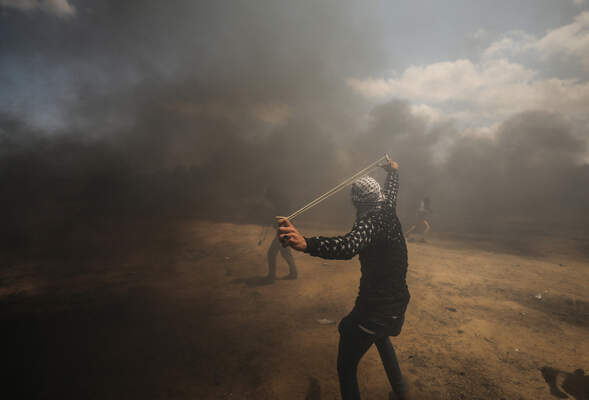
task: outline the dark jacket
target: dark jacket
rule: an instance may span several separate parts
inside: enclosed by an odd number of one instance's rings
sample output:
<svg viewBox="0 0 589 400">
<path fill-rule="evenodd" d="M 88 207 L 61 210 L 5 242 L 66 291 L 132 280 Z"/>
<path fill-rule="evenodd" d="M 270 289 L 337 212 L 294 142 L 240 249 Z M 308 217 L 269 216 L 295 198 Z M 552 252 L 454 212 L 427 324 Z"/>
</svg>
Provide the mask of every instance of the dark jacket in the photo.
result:
<svg viewBox="0 0 589 400">
<path fill-rule="evenodd" d="M 381 207 L 358 219 L 349 233 L 343 236 L 331 237 L 313 237 L 305 238 L 307 243 L 307 252 L 312 255 L 327 259 L 350 259 L 359 253 L 362 276 L 360 282 L 359 294 L 356 300 L 355 312 L 367 318 L 379 320 L 387 320 L 394 316 L 399 317 L 403 315 L 409 301 L 410 295 L 406 284 L 407 260 L 407 249 L 401 225 L 395 211 L 398 191 L 398 171 L 393 171 L 388 174 L 384 189 L 385 200 Z"/>
</svg>

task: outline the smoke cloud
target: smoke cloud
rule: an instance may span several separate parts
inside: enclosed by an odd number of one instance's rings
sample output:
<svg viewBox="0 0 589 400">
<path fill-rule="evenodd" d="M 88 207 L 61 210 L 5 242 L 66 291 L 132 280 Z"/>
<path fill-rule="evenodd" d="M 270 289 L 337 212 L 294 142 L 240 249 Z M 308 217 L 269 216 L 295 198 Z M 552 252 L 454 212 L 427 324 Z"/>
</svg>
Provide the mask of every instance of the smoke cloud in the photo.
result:
<svg viewBox="0 0 589 400">
<path fill-rule="evenodd" d="M 15 8 L 22 11 L 30 11 L 38 9 L 55 15 L 59 17 L 71 17 L 75 15 L 75 8 L 66 0 L 0 0 L 0 6 Z"/>
<path fill-rule="evenodd" d="M 490 136 L 468 135 L 451 121 L 431 121 L 401 98 L 372 107 L 346 83 L 351 76 L 372 76 L 388 60 L 384 49 L 382 17 L 356 2 L 292 2 L 279 5 L 272 2 L 222 4 L 181 1 L 170 4 L 159 1 L 109 1 L 83 7 L 80 1 L 75 20 L 60 25 L 36 15 L 35 25 L 16 14 L 0 30 L 0 35 L 12 35 L 16 40 L 2 43 L 1 75 L 11 92 L 0 95 L 0 185 L 2 193 L 2 235 L 13 248 L 56 231 L 64 234 L 73 223 L 90 218 L 130 218 L 140 216 L 198 216 L 263 222 L 273 214 L 264 197 L 265 188 L 277 186 L 290 201 L 289 212 L 388 151 L 400 163 L 402 171 L 400 213 L 409 224 L 419 198 L 431 196 L 438 229 L 482 229 L 492 223 L 516 219 L 539 224 L 554 220 L 568 223 L 585 216 L 589 202 L 586 128 L 558 113 L 531 110 L 511 116 Z M 353 218 L 348 196 L 343 194 L 331 200 L 331 207 L 319 207 L 303 218 L 346 224 Z M 75 10 L 68 2 L 5 2 L 1 5 L 23 8 L 48 7 Z M 33 77 L 48 84 L 31 86 L 26 83 Z M 22 24 L 28 24 L 27 35 L 17 33 Z"/>
</svg>

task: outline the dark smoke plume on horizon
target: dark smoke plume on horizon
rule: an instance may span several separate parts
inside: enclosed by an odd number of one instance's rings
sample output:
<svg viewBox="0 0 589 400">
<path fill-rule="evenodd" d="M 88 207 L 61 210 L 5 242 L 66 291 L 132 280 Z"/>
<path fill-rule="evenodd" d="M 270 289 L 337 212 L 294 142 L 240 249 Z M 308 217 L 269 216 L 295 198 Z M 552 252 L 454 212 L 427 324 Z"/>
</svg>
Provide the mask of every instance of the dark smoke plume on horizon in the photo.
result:
<svg viewBox="0 0 589 400">
<path fill-rule="evenodd" d="M 5 245 L 17 248 L 39 239 L 69 232 L 74 224 L 103 219 L 164 216 L 183 217 L 224 217 L 263 224 L 272 213 L 263 196 L 266 187 L 279 187 L 295 209 L 386 152 L 400 163 L 402 171 L 400 214 L 409 224 L 418 201 L 426 195 L 432 198 L 438 228 L 478 230 L 495 222 L 516 219 L 544 225 L 558 222 L 565 226 L 586 218 L 589 201 L 589 167 L 586 163 L 587 135 L 557 113 L 532 110 L 514 115 L 501 124 L 495 137 L 465 136 L 452 122 L 434 123 L 412 112 L 409 103 L 399 98 L 373 107 L 344 83 L 348 77 L 377 74 L 386 60 L 380 31 L 383 21 L 356 1 L 335 4 L 307 1 L 278 4 L 271 2 L 214 2 L 108 1 L 90 5 L 75 1 L 76 16 L 65 21 L 6 8 L 2 18 L 12 21 L 0 27 L 2 57 L 0 84 L 16 93 L 27 83 L 30 94 L 0 102 L 0 177 L 2 232 Z M 340 225 L 353 221 L 349 196 L 342 194 L 303 217 Z"/>
</svg>

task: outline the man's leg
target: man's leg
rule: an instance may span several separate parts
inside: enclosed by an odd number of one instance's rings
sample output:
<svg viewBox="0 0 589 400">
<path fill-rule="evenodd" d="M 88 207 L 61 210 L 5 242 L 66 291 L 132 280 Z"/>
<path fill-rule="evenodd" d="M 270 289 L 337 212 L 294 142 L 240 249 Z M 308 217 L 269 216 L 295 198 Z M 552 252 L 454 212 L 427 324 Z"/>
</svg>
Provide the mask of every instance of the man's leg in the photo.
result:
<svg viewBox="0 0 589 400">
<path fill-rule="evenodd" d="M 287 277 L 285 278 L 290 279 L 297 279 L 297 275 L 298 276 L 296 267 L 294 259 L 289 248 L 288 247 L 286 248 L 280 247 L 280 252 L 282 256 L 288 264 L 289 266 L 289 273 Z"/>
<path fill-rule="evenodd" d="M 374 337 L 364 332 L 358 327 L 358 323 L 349 315 L 339 323 L 340 340 L 337 365 L 340 384 L 341 395 L 343 400 L 359 400 L 360 396 L 357 379 L 357 368 L 360 360 L 373 343 Z"/>
<path fill-rule="evenodd" d="M 431 228 L 431 227 L 427 220 L 425 220 L 423 221 L 424 225 L 424 228 L 421 239 L 421 242 L 426 242 L 426 237 Z"/>
<path fill-rule="evenodd" d="M 398 400 L 404 399 L 406 390 L 404 382 L 398 361 L 393 347 L 388 336 L 380 337 L 374 340 L 379 353 L 389 381 L 393 391 L 396 395 Z"/>
<path fill-rule="evenodd" d="M 276 258 L 281 246 L 277 236 L 276 236 L 272 242 L 269 248 L 267 253 L 268 269 L 268 273 L 267 278 L 274 280 L 276 277 Z"/>
</svg>

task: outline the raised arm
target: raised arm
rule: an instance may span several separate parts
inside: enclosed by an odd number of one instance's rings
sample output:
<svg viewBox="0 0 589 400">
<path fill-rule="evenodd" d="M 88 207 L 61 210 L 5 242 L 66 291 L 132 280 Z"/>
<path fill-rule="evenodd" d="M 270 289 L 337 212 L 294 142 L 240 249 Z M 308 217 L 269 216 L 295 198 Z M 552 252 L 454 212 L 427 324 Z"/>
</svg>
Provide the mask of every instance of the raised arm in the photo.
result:
<svg viewBox="0 0 589 400">
<path fill-rule="evenodd" d="M 397 203 L 398 194 L 399 186 L 399 176 L 398 169 L 391 169 L 388 173 L 385 183 L 384 187 L 383 194 L 385 198 L 384 208 L 391 210 L 395 208 Z"/>
<path fill-rule="evenodd" d="M 396 206 L 399 187 L 399 178 L 398 171 L 399 167 L 398 163 L 390 159 L 387 154 L 387 160 L 388 162 L 384 165 L 381 166 L 388 172 L 384 187 L 383 193 L 385 200 L 383 208 L 387 211 L 394 211 Z"/>
</svg>

